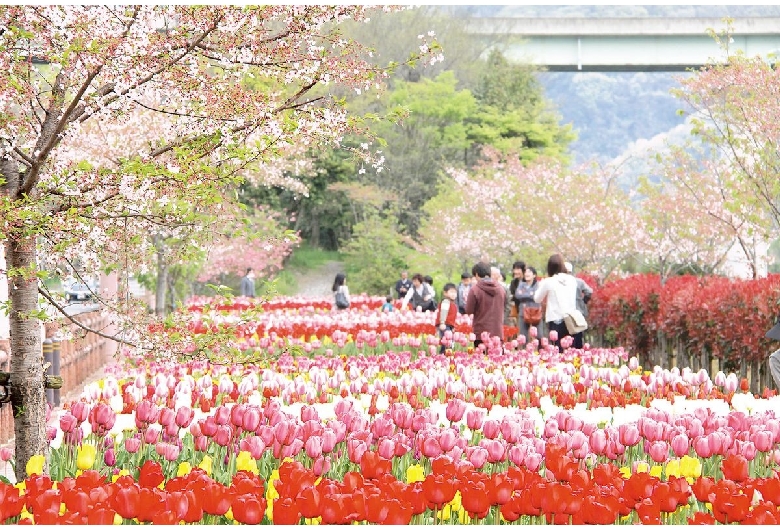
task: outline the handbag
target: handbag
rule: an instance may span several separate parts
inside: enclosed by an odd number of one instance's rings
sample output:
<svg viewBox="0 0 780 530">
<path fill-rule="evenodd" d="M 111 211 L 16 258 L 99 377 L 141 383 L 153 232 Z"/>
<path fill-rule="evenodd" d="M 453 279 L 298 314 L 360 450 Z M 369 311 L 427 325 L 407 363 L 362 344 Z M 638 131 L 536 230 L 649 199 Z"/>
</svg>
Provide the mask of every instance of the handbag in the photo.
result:
<svg viewBox="0 0 780 530">
<path fill-rule="evenodd" d="M 570 312 L 564 316 L 564 321 L 566 325 L 568 332 L 572 335 L 579 333 L 587 329 L 588 325 L 584 317 L 580 311 L 575 309 Z"/>
<path fill-rule="evenodd" d="M 342 309 L 349 308 L 350 304 L 345 295 L 341 290 L 337 290 L 335 296 L 335 302 L 337 308 Z"/>
<path fill-rule="evenodd" d="M 523 319 L 526 324 L 533 325 L 537 325 L 541 322 L 542 316 L 542 310 L 541 306 L 530 306 L 526 305 L 523 309 Z"/>
</svg>

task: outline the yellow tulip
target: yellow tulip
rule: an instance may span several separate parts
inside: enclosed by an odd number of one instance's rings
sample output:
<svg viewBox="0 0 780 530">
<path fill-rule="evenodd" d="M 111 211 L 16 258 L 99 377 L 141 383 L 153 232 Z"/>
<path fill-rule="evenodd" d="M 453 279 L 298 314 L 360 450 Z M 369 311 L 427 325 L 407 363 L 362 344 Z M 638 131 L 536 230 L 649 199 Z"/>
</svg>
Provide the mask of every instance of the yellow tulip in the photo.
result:
<svg viewBox="0 0 780 530">
<path fill-rule="evenodd" d="M 113 525 L 122 525 L 123 522 L 123 518 L 117 513 L 115 513 L 113 520 Z"/>
<path fill-rule="evenodd" d="M 91 469 L 96 460 L 96 446 L 89 444 L 81 444 L 77 450 L 77 468 L 83 470 Z"/>
<path fill-rule="evenodd" d="M 702 470 L 702 465 L 701 461 L 697 458 L 692 457 L 685 454 L 681 459 L 680 464 L 680 470 L 683 477 L 690 478 L 697 478 L 701 476 Z"/>
<path fill-rule="evenodd" d="M 621 474 L 624 479 L 629 479 L 631 476 L 631 471 L 629 467 L 628 466 L 624 466 L 620 468 L 619 469 L 619 470 Z"/>
<path fill-rule="evenodd" d="M 682 476 L 680 469 L 680 459 L 675 459 L 667 462 L 665 470 L 667 477 L 678 477 Z"/>
<path fill-rule="evenodd" d="M 660 479 L 662 475 L 663 468 L 659 465 L 655 465 L 650 468 L 650 470 L 649 474 L 652 476 Z"/>
<path fill-rule="evenodd" d="M 128 470 L 124 469 L 121 469 L 118 474 L 115 474 L 111 476 L 112 483 L 116 483 L 119 477 L 123 476 L 128 475 L 130 474 Z"/>
<path fill-rule="evenodd" d="M 205 455 L 202 460 L 198 466 L 199 468 L 203 470 L 210 476 L 212 472 L 212 459 L 209 455 Z"/>
<path fill-rule="evenodd" d="M 181 477 L 185 476 L 190 473 L 192 469 L 192 465 L 188 461 L 184 461 L 179 463 L 177 470 L 177 477 Z"/>
<path fill-rule="evenodd" d="M 421 482 L 425 480 L 424 468 L 418 464 L 413 464 L 407 468 L 406 475 L 406 483 L 410 484 L 414 482 Z"/>
<path fill-rule="evenodd" d="M 35 455 L 30 458 L 25 468 L 28 476 L 34 475 L 35 474 L 40 475 L 43 473 L 43 469 L 45 462 L 45 457 L 42 455 Z"/>
<path fill-rule="evenodd" d="M 259 472 L 256 460 L 254 459 L 249 451 L 240 451 L 236 458 L 236 467 L 237 471 L 248 471 L 254 474 L 258 474 Z"/>
<path fill-rule="evenodd" d="M 649 470 L 649 465 L 645 462 L 638 462 L 636 467 L 636 471 L 637 473 L 648 472 Z"/>
</svg>

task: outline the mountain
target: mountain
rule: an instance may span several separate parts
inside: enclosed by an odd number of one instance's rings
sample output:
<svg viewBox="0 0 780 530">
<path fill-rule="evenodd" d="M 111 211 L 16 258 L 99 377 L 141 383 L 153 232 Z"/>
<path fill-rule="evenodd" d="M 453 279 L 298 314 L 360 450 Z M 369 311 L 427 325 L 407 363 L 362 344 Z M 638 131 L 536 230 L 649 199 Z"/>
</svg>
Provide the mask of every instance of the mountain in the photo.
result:
<svg viewBox="0 0 780 530">
<path fill-rule="evenodd" d="M 545 72 L 537 74 L 547 98 L 560 114 L 562 123 L 572 124 L 579 137 L 570 147 L 575 163 L 595 159 L 603 162 L 622 155 L 626 149 L 638 142 L 655 138 L 682 125 L 685 119 L 677 112 L 683 109 L 683 102 L 671 95 L 669 91 L 680 86 L 679 79 L 690 74 L 659 72 L 619 73 L 592 73 Z M 762 5 L 747 6 L 707 5 L 660 5 L 642 6 L 608 5 L 579 5 L 557 6 L 535 5 L 473 6 L 448 6 L 444 8 L 456 16 L 469 18 L 506 17 L 704 17 L 709 18 L 780 17 L 780 6 Z"/>
</svg>

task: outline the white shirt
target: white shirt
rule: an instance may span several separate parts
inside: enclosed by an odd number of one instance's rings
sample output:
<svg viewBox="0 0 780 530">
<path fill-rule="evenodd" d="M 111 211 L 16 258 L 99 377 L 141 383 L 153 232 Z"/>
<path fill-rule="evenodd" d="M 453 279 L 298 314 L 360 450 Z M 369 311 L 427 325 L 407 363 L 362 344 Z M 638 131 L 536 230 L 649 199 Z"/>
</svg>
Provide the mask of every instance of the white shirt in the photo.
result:
<svg viewBox="0 0 780 530">
<path fill-rule="evenodd" d="M 547 297 L 546 306 L 545 322 L 558 321 L 563 320 L 564 316 L 576 309 L 576 302 L 577 284 L 575 276 L 565 273 L 559 273 L 552 277 L 546 278 L 540 281 L 537 289 L 534 295 L 534 301 L 540 303 Z"/>
</svg>

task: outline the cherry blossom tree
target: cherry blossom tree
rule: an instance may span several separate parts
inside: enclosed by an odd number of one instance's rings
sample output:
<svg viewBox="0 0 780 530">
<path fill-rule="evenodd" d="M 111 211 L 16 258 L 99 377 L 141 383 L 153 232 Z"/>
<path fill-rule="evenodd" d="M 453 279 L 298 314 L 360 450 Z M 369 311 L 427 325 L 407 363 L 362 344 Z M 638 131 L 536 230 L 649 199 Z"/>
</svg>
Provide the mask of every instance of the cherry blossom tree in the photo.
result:
<svg viewBox="0 0 780 530">
<path fill-rule="evenodd" d="M 725 176 L 722 180 L 724 192 L 722 202 L 726 210 L 733 213 L 755 228 L 761 236 L 771 234 L 776 235 L 776 228 L 780 223 L 780 179 L 776 178 L 780 171 L 780 122 L 777 118 L 780 112 L 780 72 L 772 61 L 759 56 L 749 57 L 740 52 L 728 55 L 728 61 L 706 67 L 681 82 L 682 87 L 674 93 L 689 106 L 694 135 L 714 151 L 710 157 L 719 174 Z M 728 37 L 721 41 L 727 45 Z"/>
<path fill-rule="evenodd" d="M 577 267 L 596 269 L 610 263 L 617 263 L 634 250 L 634 231 L 639 221 L 626 196 L 614 182 L 614 171 L 596 166 L 567 169 L 559 160 L 541 159 L 524 164 L 515 156 L 504 156 L 493 150 L 486 149 L 486 160 L 472 172 L 450 169 L 448 180 L 437 196 L 425 206 L 431 218 L 423 231 L 425 249 L 445 260 L 459 262 L 484 258 L 508 265 L 514 257 L 522 258 L 528 263 L 544 264 L 551 253 L 560 252 Z"/>
<path fill-rule="evenodd" d="M 315 149 L 321 144 L 338 144 L 346 132 L 357 132 L 361 122 L 348 116 L 343 105 L 346 94 L 378 89 L 388 72 L 365 61 L 370 51 L 340 35 L 339 23 L 349 19 L 367 21 L 369 9 L 362 6 L 271 5 L 254 7 L 141 6 L 0 6 L 0 223 L 0 237 L 4 241 L 10 297 L 12 405 L 15 418 L 16 478 L 25 479 L 25 464 L 31 455 L 46 453 L 44 376 L 40 325 L 42 301 L 62 310 L 54 296 L 38 286 L 50 262 L 79 258 L 85 270 L 115 270 L 154 255 L 151 233 L 181 239 L 206 237 L 224 212 L 232 213 L 231 188 L 295 145 Z M 160 354 L 177 355 L 178 342 L 149 344 L 140 315 L 128 314 L 117 303 L 109 307 L 124 335 Z M 427 60 L 436 61 L 436 45 L 423 40 L 418 45 Z"/>
</svg>

